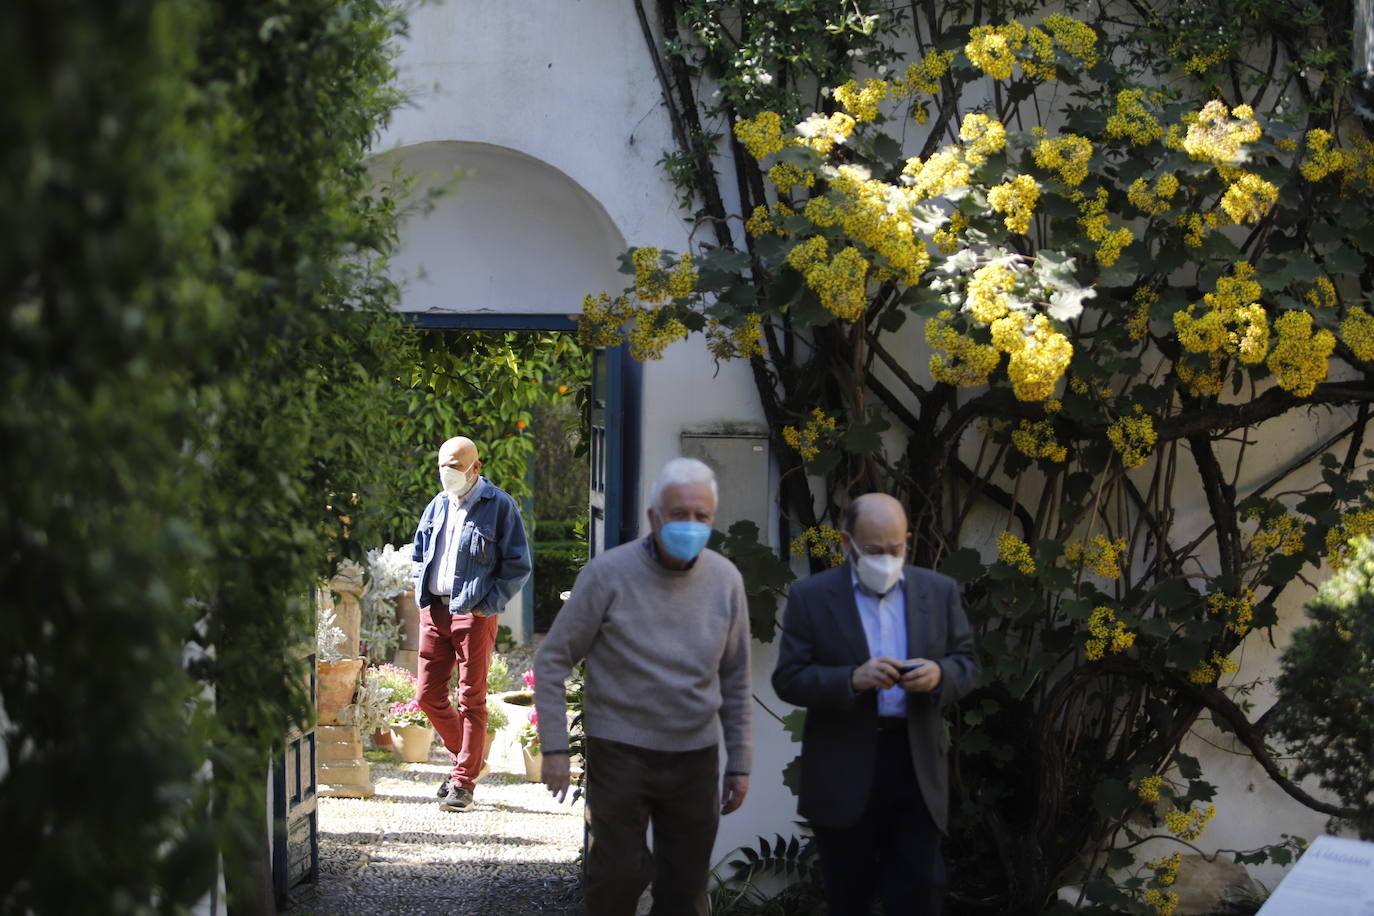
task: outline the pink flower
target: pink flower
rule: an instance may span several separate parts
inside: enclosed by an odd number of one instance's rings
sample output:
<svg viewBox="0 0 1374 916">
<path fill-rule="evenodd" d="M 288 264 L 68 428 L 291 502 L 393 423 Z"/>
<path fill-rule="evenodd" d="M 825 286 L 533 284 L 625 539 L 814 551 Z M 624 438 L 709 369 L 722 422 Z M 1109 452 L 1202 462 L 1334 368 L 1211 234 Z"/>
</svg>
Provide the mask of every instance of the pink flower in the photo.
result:
<svg viewBox="0 0 1374 916">
<path fill-rule="evenodd" d="M 535 675 L 533 669 L 530 669 L 523 672 L 522 677 L 524 683 L 528 689 L 533 689 L 535 685 Z"/>
<path fill-rule="evenodd" d="M 528 720 L 530 725 L 537 725 L 538 721 L 538 715 L 536 709 L 532 709 L 529 714 Z"/>
</svg>

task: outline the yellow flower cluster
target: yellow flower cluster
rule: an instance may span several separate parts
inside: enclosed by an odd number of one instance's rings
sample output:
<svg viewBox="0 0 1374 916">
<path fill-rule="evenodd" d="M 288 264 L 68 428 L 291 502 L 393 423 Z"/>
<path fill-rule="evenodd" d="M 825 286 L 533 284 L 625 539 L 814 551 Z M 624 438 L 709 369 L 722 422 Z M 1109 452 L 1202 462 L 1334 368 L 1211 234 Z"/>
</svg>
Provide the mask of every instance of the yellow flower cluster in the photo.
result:
<svg viewBox="0 0 1374 916">
<path fill-rule="evenodd" d="M 1192 55 L 1183 65 L 1185 71 L 1201 76 L 1214 66 L 1227 58 L 1230 53 L 1230 46 L 1223 43 L 1204 53 Z"/>
<path fill-rule="evenodd" d="M 1067 457 L 1067 448 L 1057 442 L 1051 422 L 1047 420 L 1034 421 L 1022 420 L 1011 434 L 1012 443 L 1021 452 L 1030 458 L 1045 458 L 1053 462 L 1064 462 Z"/>
<path fill-rule="evenodd" d="M 1215 616 L 1225 618 L 1225 627 L 1238 635 L 1243 636 L 1248 632 L 1253 615 L 1253 590 L 1243 587 L 1238 594 L 1233 596 L 1222 593 L 1216 593 L 1208 597 L 1209 612 Z"/>
<path fill-rule="evenodd" d="M 1009 295 L 1017 283 L 1018 275 L 1006 261 L 992 261 L 976 269 L 970 277 L 967 287 L 965 309 L 976 321 L 988 325 L 1007 314 L 1012 301 Z"/>
<path fill-rule="evenodd" d="M 813 114 L 796 127 L 799 143 L 821 154 L 829 154 L 835 146 L 844 144 L 852 133 L 856 122 L 854 118 L 842 112 L 836 112 L 827 117 L 819 113 Z"/>
<path fill-rule="evenodd" d="M 1327 554 L 1327 561 L 1333 571 L 1341 571 L 1353 550 L 1352 541 L 1359 537 L 1374 534 L 1374 508 L 1367 508 L 1346 514 L 1328 532 L 1325 539 Z"/>
<path fill-rule="evenodd" d="M 670 317 L 662 310 L 644 309 L 635 309 L 635 322 L 629 337 L 630 355 L 636 360 L 642 362 L 660 358 L 668 345 L 687 338 L 688 330 L 682 322 L 674 317 Z"/>
<path fill-rule="evenodd" d="M 603 292 L 594 297 L 589 294 L 584 296 L 582 308 L 578 321 L 578 340 L 583 346 L 595 348 L 617 346 L 624 341 L 619 327 L 635 313 L 624 294 L 612 299 L 607 293 Z"/>
<path fill-rule="evenodd" d="M 756 313 L 750 313 L 734 328 L 727 327 L 713 318 L 709 321 L 706 333 L 708 348 L 714 357 L 718 359 L 747 358 L 763 355 L 761 317 Z"/>
<path fill-rule="evenodd" d="M 1105 130 L 1106 136 L 1111 139 L 1128 139 L 1133 145 L 1145 145 L 1162 138 L 1164 134 L 1163 128 L 1157 119 L 1144 106 L 1144 91 L 1139 89 L 1129 89 L 1118 92 L 1115 111 L 1108 118 Z"/>
<path fill-rule="evenodd" d="M 1088 625 L 1090 637 L 1085 643 L 1084 649 L 1086 658 L 1091 661 L 1099 660 L 1109 650 L 1114 653 L 1123 652 L 1134 644 L 1135 634 L 1126 629 L 1124 623 L 1116 619 L 1114 612 L 1109 606 L 1098 606 L 1092 611 Z"/>
<path fill-rule="evenodd" d="M 1007 229 L 1013 233 L 1024 234 L 1028 231 L 1029 222 L 1039 198 L 1039 187 L 1034 178 L 1021 173 L 1011 180 L 990 189 L 987 196 L 989 205 L 996 211 L 1005 215 L 1004 222 Z"/>
<path fill-rule="evenodd" d="M 1322 329 L 1312 333 L 1312 315 L 1304 311 L 1286 311 L 1274 321 L 1274 330 L 1277 337 L 1266 363 L 1280 387 L 1300 397 L 1311 394 L 1317 384 L 1327 377 L 1328 359 L 1335 346 L 1335 336 L 1328 330 Z"/>
<path fill-rule="evenodd" d="M 969 185 L 970 171 L 968 163 L 958 148 L 950 146 L 939 151 L 923 163 L 917 156 L 907 160 L 903 172 L 917 200 L 936 197 L 956 188 L 961 188 Z"/>
<path fill-rule="evenodd" d="M 1278 187 L 1252 173 L 1245 173 L 1229 185 L 1221 200 L 1221 209 L 1237 224 L 1258 221 L 1267 214 L 1278 198 Z"/>
<path fill-rule="evenodd" d="M 1026 43 L 1030 49 L 1030 55 L 1020 57 L 1020 62 L 1023 74 L 1029 78 L 1050 81 L 1057 79 L 1058 72 L 1053 37 L 1039 27 L 1031 27 L 1026 34 Z"/>
<path fill-rule="evenodd" d="M 809 171 L 805 171 L 789 163 L 784 162 L 776 164 L 769 169 L 767 176 L 769 181 L 774 184 L 780 194 L 787 194 L 795 187 L 811 188 L 815 183 L 815 175 Z"/>
<path fill-rule="evenodd" d="M 1177 224 L 1185 230 L 1184 241 L 1189 247 L 1198 247 L 1202 245 L 1205 235 L 1206 226 L 1201 215 L 1194 213 L 1185 213 L 1180 215 Z"/>
<path fill-rule="evenodd" d="M 1050 32 L 1062 50 L 1081 61 L 1085 67 L 1092 68 L 1097 62 L 1096 42 L 1098 37 L 1096 31 L 1084 22 L 1065 15 L 1055 14 L 1045 18 L 1041 25 Z"/>
<path fill-rule="evenodd" d="M 737 139 L 755 159 L 761 160 L 781 150 L 785 144 L 782 134 L 781 117 L 777 112 L 765 111 L 752 119 L 741 119 L 735 123 L 734 132 Z"/>
<path fill-rule="evenodd" d="M 947 255 L 955 253 L 960 247 L 960 237 L 968 225 L 967 217 L 960 211 L 955 210 L 951 215 L 948 221 L 939 229 L 932 234 L 931 239 L 939 251 Z"/>
<path fill-rule="evenodd" d="M 1177 178 L 1173 173 L 1165 173 L 1152 184 L 1144 177 L 1138 178 L 1129 186 L 1127 194 L 1129 201 L 1139 209 L 1150 215 L 1160 215 L 1168 211 L 1172 206 L 1171 199 L 1181 187 Z"/>
<path fill-rule="evenodd" d="M 1161 796 L 1160 790 L 1163 784 L 1163 779 L 1161 775 L 1155 774 L 1141 779 L 1137 785 L 1136 791 L 1141 800 L 1151 802 L 1160 800 Z"/>
<path fill-rule="evenodd" d="M 834 89 L 833 95 L 837 102 L 844 107 L 856 122 L 864 122 L 872 120 L 877 116 L 879 103 L 889 97 L 890 87 L 886 81 L 871 78 L 866 80 L 864 87 L 860 88 L 856 80 L 851 80 Z"/>
<path fill-rule="evenodd" d="M 903 78 L 894 82 L 891 92 L 894 97 L 903 98 L 919 94 L 934 95 L 940 90 L 939 81 L 948 72 L 956 53 L 952 50 L 927 54 L 921 61 L 908 65 Z"/>
<path fill-rule="evenodd" d="M 1028 320 L 1018 313 L 1012 313 L 993 322 L 991 329 L 993 345 L 1009 355 L 1007 371 L 1012 382 L 1015 396 L 1021 401 L 1040 401 L 1050 397 L 1071 360 L 1073 350 L 1072 345 L 1065 336 L 1052 328 L 1046 315 L 1038 314 Z"/>
<path fill-rule="evenodd" d="M 836 419 L 827 415 L 821 408 L 814 408 L 810 419 L 800 431 L 791 425 L 784 427 L 783 434 L 784 440 L 800 454 L 807 461 L 814 459 L 819 453 L 821 444 L 831 440 L 836 428 Z"/>
<path fill-rule="evenodd" d="M 1157 916 L 1170 916 L 1174 913 L 1180 898 L 1176 892 L 1157 888 L 1147 888 L 1143 893 L 1142 898 L 1145 903 L 1153 907 Z"/>
<path fill-rule="evenodd" d="M 1005 80 L 1011 78 L 1016 57 L 1015 53 L 1025 43 L 1026 29 L 1019 23 L 1014 21 L 1002 26 L 977 26 L 972 29 L 964 50 L 970 62 L 994 79 Z"/>
<path fill-rule="evenodd" d="M 828 525 L 818 525 L 806 529 L 791 542 L 791 553 L 796 556 L 810 556 L 826 560 L 832 567 L 840 565 L 844 560 L 842 532 Z"/>
<path fill-rule="evenodd" d="M 1193 683 L 1205 685 L 1216 682 L 1219 677 L 1233 673 L 1238 670 L 1238 664 L 1219 652 L 1214 651 L 1209 662 L 1204 662 L 1188 674 L 1188 680 Z"/>
<path fill-rule="evenodd" d="M 1137 405 L 1133 416 L 1124 416 L 1110 425 L 1107 432 L 1108 437 L 1112 444 L 1121 455 L 1123 466 L 1128 469 L 1143 465 L 1151 453 L 1157 440 L 1157 435 L 1153 427 L 1152 418 Z"/>
<path fill-rule="evenodd" d="M 1374 360 L 1374 318 L 1364 308 L 1352 307 L 1340 326 L 1340 338 L 1351 350 L 1357 359 L 1364 361 Z"/>
<path fill-rule="evenodd" d="M 671 298 L 680 298 L 691 295 L 699 276 L 692 266 L 692 255 L 682 255 L 678 263 L 670 273 L 661 266 L 661 254 L 658 248 L 650 247 L 634 248 L 631 258 L 635 271 L 635 294 L 642 302 L 656 304 Z"/>
<path fill-rule="evenodd" d="M 824 308 L 842 320 L 854 322 L 862 318 L 867 302 L 867 282 L 869 263 L 855 247 L 848 246 L 840 250 L 830 261 L 816 261 L 803 272 L 806 282 L 818 295 Z"/>
<path fill-rule="evenodd" d="M 925 339 L 934 350 L 944 350 L 945 356 L 938 352 L 931 355 L 929 367 L 932 376 L 936 381 L 963 387 L 969 387 L 984 384 L 1001 359 L 1000 353 L 995 347 L 975 341 L 952 326 L 953 312 L 944 310 L 926 322 Z"/>
<path fill-rule="evenodd" d="M 750 217 L 746 222 L 745 227 L 750 236 L 757 237 L 773 232 L 784 234 L 781 226 L 772 220 L 772 214 L 766 205 L 757 205 L 753 211 Z"/>
<path fill-rule="evenodd" d="M 979 113 L 971 113 L 966 115 L 961 125 L 960 137 L 966 144 L 964 156 L 969 165 L 976 168 L 984 164 L 988 155 L 1004 149 L 1006 144 L 1005 126 L 999 121 Z"/>
<path fill-rule="evenodd" d="M 1092 198 L 1085 198 L 1081 203 L 1079 224 L 1089 239 L 1100 244 L 1095 257 L 1103 267 L 1108 267 L 1115 263 L 1123 249 L 1135 239 L 1130 229 L 1123 227 L 1112 230 L 1106 213 L 1107 193 L 1106 188 L 1098 188 L 1096 195 Z"/>
<path fill-rule="evenodd" d="M 1300 167 L 1300 173 L 1309 181 L 1316 182 L 1333 173 L 1347 172 L 1357 166 L 1358 156 L 1351 152 L 1333 147 L 1334 137 L 1327 131 L 1319 128 L 1309 131 L 1306 137 L 1306 157 Z"/>
<path fill-rule="evenodd" d="M 1304 545 L 1304 525 L 1291 514 L 1285 513 L 1264 520 L 1250 541 L 1249 547 L 1259 554 L 1277 552 L 1285 556 L 1293 556 L 1300 552 Z"/>
<path fill-rule="evenodd" d="M 1243 145 L 1259 139 L 1262 132 L 1249 105 L 1238 106 L 1232 111 L 1217 99 L 1207 103 L 1202 110 L 1191 117 L 1182 145 L 1192 158 L 1219 166 L 1231 165 L 1240 158 Z"/>
<path fill-rule="evenodd" d="M 1092 544 L 1088 545 L 1076 540 L 1065 546 L 1065 558 L 1070 565 L 1086 567 L 1104 578 L 1115 580 L 1120 577 L 1120 559 L 1127 546 L 1124 538 L 1110 540 L 1099 534 L 1094 536 Z"/>
<path fill-rule="evenodd" d="M 1067 134 L 1061 137 L 1041 139 L 1033 151 L 1034 161 L 1042 168 L 1057 172 L 1062 183 L 1069 187 L 1077 187 L 1085 180 L 1093 153 L 1091 141 L 1084 137 L 1072 134 Z"/>
<path fill-rule="evenodd" d="M 1339 301 L 1335 287 L 1329 278 L 1325 276 L 1318 276 L 1314 282 L 1314 287 L 1305 294 L 1305 300 L 1315 308 L 1333 308 L 1338 305 Z"/>
<path fill-rule="evenodd" d="M 1170 832 L 1181 839 L 1191 841 L 1199 839 L 1206 830 L 1208 822 L 1214 818 L 1216 813 L 1216 804 L 1211 804 L 1205 809 L 1191 809 L 1186 812 L 1175 808 L 1166 814 L 1166 825 Z"/>
<path fill-rule="evenodd" d="M 1187 310 L 1175 313 L 1174 322 L 1180 343 L 1187 352 L 1233 355 L 1248 365 L 1262 362 L 1268 352 L 1269 328 L 1267 313 L 1258 300 L 1262 293 L 1262 286 L 1254 280 L 1255 270 L 1249 262 L 1241 261 L 1236 263 L 1232 276 L 1218 278 L 1215 292 L 1206 294 L 1202 303 L 1209 309 L 1202 317 L 1194 318 L 1195 305 L 1190 305 Z"/>
<path fill-rule="evenodd" d="M 931 261 L 924 240 L 917 236 L 909 213 L 915 194 L 910 190 L 869 178 L 866 170 L 852 165 L 840 166 L 830 188 L 841 198 L 838 203 L 818 208 L 813 216 L 812 204 L 827 198 L 812 198 L 805 212 L 817 225 L 828 225 L 837 220 L 848 235 L 877 252 L 887 262 L 874 278 L 880 283 L 895 275 L 907 285 L 916 285 Z"/>
<path fill-rule="evenodd" d="M 1159 296 L 1157 290 L 1148 286 L 1143 286 L 1136 289 L 1132 297 L 1132 303 L 1135 308 L 1127 326 L 1131 339 L 1138 341 L 1143 339 L 1149 330 L 1150 310 L 1153 304 L 1158 301 Z"/>
<path fill-rule="evenodd" d="M 1016 568 L 1026 575 L 1034 575 L 1037 570 L 1029 546 L 1017 536 L 1008 531 L 1002 531 L 998 537 L 999 561 L 1009 566 Z"/>
<path fill-rule="evenodd" d="M 1162 886 L 1168 886 L 1174 884 L 1177 878 L 1178 871 L 1181 865 L 1182 855 L 1178 851 L 1168 856 L 1155 860 L 1147 861 L 1146 866 L 1156 872 L 1155 880 Z"/>
</svg>

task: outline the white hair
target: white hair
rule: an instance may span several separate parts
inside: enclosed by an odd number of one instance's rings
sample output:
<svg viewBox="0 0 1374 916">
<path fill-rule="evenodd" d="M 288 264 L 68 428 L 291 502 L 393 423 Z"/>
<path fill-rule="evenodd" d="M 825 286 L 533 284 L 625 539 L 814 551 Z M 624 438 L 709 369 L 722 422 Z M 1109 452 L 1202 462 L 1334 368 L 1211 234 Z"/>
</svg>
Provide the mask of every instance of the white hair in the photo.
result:
<svg viewBox="0 0 1374 916">
<path fill-rule="evenodd" d="M 709 465 L 695 458 L 678 457 L 670 460 L 664 465 L 652 488 L 650 498 L 650 508 L 662 514 L 662 492 L 669 487 L 690 484 L 709 483 L 713 499 L 718 501 L 718 487 L 715 474 Z"/>
</svg>

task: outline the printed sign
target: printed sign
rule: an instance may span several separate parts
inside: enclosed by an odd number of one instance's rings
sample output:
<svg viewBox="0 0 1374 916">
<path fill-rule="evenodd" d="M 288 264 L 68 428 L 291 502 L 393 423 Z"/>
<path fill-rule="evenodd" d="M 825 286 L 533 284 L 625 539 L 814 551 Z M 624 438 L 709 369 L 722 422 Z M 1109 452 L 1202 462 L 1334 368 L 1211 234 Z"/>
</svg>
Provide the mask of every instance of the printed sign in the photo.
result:
<svg viewBox="0 0 1374 916">
<path fill-rule="evenodd" d="M 1283 879 L 1270 897 L 1258 912 L 1259 916 L 1374 916 L 1374 843 L 1324 835 L 1318 837 Z"/>
</svg>

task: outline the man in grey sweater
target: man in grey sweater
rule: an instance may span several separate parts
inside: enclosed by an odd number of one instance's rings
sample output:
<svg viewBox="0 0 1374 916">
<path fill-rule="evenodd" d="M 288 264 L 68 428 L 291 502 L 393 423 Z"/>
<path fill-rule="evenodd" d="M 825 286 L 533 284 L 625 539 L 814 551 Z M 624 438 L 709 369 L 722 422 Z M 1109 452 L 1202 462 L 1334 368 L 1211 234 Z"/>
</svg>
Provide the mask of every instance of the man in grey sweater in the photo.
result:
<svg viewBox="0 0 1374 916">
<path fill-rule="evenodd" d="M 565 681 L 575 664 L 586 659 L 584 710 L 589 837 L 586 864 L 585 906 L 593 916 L 631 916 L 646 885 L 653 884 L 653 914 L 706 914 L 710 859 L 720 815 L 737 810 L 747 793 L 751 760 L 751 695 L 748 615 L 741 575 L 727 559 L 704 547 L 716 509 L 717 485 L 711 468 L 696 459 L 677 458 L 666 463 L 651 493 L 650 536 L 606 551 L 586 564 L 536 656 L 535 704 L 538 714 L 544 783 L 561 802 L 570 785 Z M 719 744 L 722 731 L 726 750 L 725 776 L 719 779 Z M 654 851 L 646 846 L 646 828 L 653 824 Z"/>
</svg>

